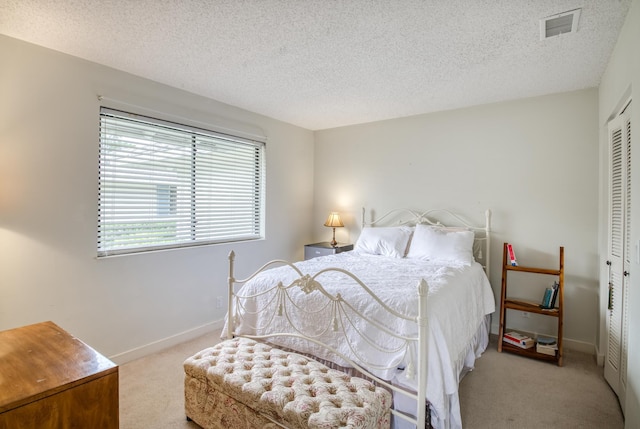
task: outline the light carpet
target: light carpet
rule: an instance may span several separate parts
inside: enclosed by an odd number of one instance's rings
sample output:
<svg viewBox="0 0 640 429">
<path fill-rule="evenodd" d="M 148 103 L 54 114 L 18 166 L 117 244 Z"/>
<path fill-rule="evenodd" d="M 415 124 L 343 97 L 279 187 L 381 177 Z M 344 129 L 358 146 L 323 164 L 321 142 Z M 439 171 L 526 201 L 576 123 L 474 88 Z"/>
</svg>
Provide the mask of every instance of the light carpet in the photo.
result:
<svg viewBox="0 0 640 429">
<path fill-rule="evenodd" d="M 564 367 L 558 367 L 553 364 L 506 353 L 497 353 L 494 337 L 489 348 L 476 363 L 476 368 L 465 376 L 460 385 L 460 395 L 462 419 L 465 429 L 556 428 L 599 428 L 622 429 L 624 425 L 622 414 L 616 397 L 604 380 L 602 367 L 597 367 L 594 356 L 565 349 Z M 182 363 L 186 358 L 220 341 L 218 333 L 206 335 L 155 354 L 125 364 L 120 367 L 120 428 L 125 429 L 197 429 L 198 425 L 186 421 L 184 413 L 183 384 L 184 375 Z"/>
</svg>

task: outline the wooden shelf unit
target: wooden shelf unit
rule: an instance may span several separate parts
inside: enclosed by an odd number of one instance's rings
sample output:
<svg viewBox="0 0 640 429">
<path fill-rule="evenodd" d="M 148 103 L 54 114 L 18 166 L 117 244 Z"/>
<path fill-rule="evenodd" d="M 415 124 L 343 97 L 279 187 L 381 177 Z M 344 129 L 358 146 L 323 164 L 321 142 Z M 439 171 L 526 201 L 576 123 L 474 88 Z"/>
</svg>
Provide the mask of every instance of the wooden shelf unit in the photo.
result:
<svg viewBox="0 0 640 429">
<path fill-rule="evenodd" d="M 563 360 L 563 327 L 564 287 L 564 247 L 559 247 L 559 269 L 554 269 L 541 268 L 522 266 L 513 266 L 508 262 L 507 243 L 504 242 L 502 272 L 500 321 L 498 344 L 498 352 L 505 351 L 518 354 L 529 357 L 547 361 L 556 362 L 558 366 L 562 366 Z M 503 338 L 506 328 L 507 310 L 512 310 L 533 313 L 557 318 L 557 345 L 558 349 L 555 356 L 538 353 L 535 348 L 525 349 L 503 342 Z M 558 284 L 557 307 L 550 309 L 545 309 L 540 307 L 539 302 L 535 302 L 513 298 L 509 297 L 507 290 L 508 276 L 508 272 L 521 272 L 553 276 L 558 277 Z"/>
</svg>

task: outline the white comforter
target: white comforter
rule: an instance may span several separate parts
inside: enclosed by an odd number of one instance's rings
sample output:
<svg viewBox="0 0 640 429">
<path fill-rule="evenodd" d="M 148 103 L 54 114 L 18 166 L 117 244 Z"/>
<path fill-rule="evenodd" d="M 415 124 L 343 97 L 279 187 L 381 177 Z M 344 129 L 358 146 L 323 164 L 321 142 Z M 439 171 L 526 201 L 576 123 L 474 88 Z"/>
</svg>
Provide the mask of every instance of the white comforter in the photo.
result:
<svg viewBox="0 0 640 429">
<path fill-rule="evenodd" d="M 443 421 L 452 412 L 453 427 L 460 420 L 457 399 L 459 377 L 466 359 L 477 345 L 472 343 L 487 314 L 495 312 L 495 302 L 489 282 L 481 266 L 448 265 L 413 259 L 365 255 L 353 251 L 313 259 L 295 264 L 303 273 L 312 275 L 326 267 L 342 268 L 356 275 L 384 302 L 402 314 L 417 315 L 417 285 L 422 278 L 429 284 L 428 307 L 429 338 L 428 343 L 428 372 L 427 397 L 437 420 Z M 371 326 L 352 327 L 347 324 L 344 329 L 353 331 L 354 344 L 336 340 L 330 329 L 320 338 L 354 360 L 366 356 L 371 373 L 390 381 L 399 376 L 395 368 L 404 366 L 406 359 L 404 349 L 393 353 L 380 353 L 358 334 L 355 328 L 374 338 L 386 337 Z M 344 274 L 329 272 L 316 278 L 328 292 L 341 294 L 346 301 L 357 307 L 369 317 L 407 336 L 415 336 L 417 332 L 416 324 L 391 317 L 359 287 L 345 281 Z M 287 318 L 252 312 L 267 307 L 276 307 L 274 301 L 264 297 L 244 301 L 246 311 L 235 331 L 241 334 L 263 334 L 287 330 Z M 299 277 L 290 267 L 280 267 L 265 271 L 242 287 L 237 295 L 244 296 L 253 295 L 280 282 L 287 285 Z M 305 333 L 320 334 L 327 325 L 328 310 L 300 313 L 300 320 L 295 322 Z M 278 338 L 278 344 L 335 361 L 324 349 L 293 339 Z M 317 300 L 310 308 L 319 308 L 321 300 L 319 294 L 307 294 L 297 289 L 289 291 L 294 301 Z M 455 409 L 450 409 L 452 394 L 455 398 Z M 346 362 L 336 361 L 342 366 Z"/>
</svg>

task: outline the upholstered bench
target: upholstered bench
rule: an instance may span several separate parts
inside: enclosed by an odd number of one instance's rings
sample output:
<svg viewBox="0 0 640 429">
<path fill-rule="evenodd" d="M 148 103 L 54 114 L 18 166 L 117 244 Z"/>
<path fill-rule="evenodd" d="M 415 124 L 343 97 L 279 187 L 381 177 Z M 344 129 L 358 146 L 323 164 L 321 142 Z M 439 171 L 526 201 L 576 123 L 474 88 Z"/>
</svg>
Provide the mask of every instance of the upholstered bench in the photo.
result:
<svg viewBox="0 0 640 429">
<path fill-rule="evenodd" d="M 184 364 L 185 376 L 185 408 L 186 416 L 205 429 L 306 428 L 361 428 L 374 429 L 390 427 L 391 394 L 386 390 L 376 386 L 364 379 L 350 376 L 302 355 L 283 351 L 266 344 L 243 338 L 226 340 L 187 359 Z"/>
</svg>

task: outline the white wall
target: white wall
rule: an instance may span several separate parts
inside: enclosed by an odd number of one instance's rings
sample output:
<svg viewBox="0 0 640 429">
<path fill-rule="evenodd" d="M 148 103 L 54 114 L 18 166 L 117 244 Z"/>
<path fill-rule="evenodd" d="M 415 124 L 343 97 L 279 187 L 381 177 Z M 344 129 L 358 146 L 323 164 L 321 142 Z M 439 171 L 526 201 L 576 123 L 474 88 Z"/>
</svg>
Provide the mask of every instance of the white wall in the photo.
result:
<svg viewBox="0 0 640 429">
<path fill-rule="evenodd" d="M 608 186 L 607 150 L 608 146 L 607 133 L 607 123 L 612 115 L 618 110 L 620 103 L 630 95 L 635 98 L 632 109 L 632 124 L 637 129 L 640 122 L 640 101 L 637 95 L 640 85 L 640 0 L 634 0 L 605 73 L 602 78 L 599 90 L 599 111 L 601 167 L 600 193 L 601 197 L 599 226 L 606 226 L 608 219 L 605 192 Z M 640 267 L 634 253 L 630 267 L 629 318 L 629 346 L 625 419 L 625 428 L 640 428 L 640 352 L 640 289 Z M 640 135 L 635 131 L 632 135 L 632 195 L 631 244 L 640 242 L 640 188 L 638 178 L 640 174 Z M 606 290 L 603 286 L 600 311 L 602 315 L 600 322 L 599 348 L 604 353 L 606 346 Z M 600 228 L 600 266 L 602 267 L 607 257 L 606 240 L 607 228 Z M 630 247 L 636 252 L 634 244 Z"/>
<path fill-rule="evenodd" d="M 314 238 L 326 240 L 331 234 L 321 225 L 331 209 L 345 214 L 347 225 L 337 231 L 338 241 L 355 241 L 359 231 L 360 207 L 373 208 L 379 214 L 396 207 L 418 209 L 445 208 L 463 212 L 482 225 L 484 209 L 491 209 L 493 214 L 493 247 L 490 279 L 497 299 L 500 294 L 502 242 L 513 242 L 519 262 L 524 265 L 556 267 L 558 263 L 558 246 L 564 246 L 566 275 L 564 332 L 568 345 L 593 352 L 598 321 L 598 251 L 597 247 L 598 207 L 598 127 L 597 90 L 589 89 L 580 91 L 391 120 L 316 132 Z M 534 315 L 528 320 L 519 314 L 510 316 L 509 326 L 533 332 L 552 334 L 555 329 L 555 319 Z M 543 290 L 553 279 L 538 278 L 522 280 L 534 283 L 532 299 L 541 299 Z M 493 322 L 493 331 L 497 333 L 497 312 Z"/>
<path fill-rule="evenodd" d="M 0 36 L 0 251 L 0 331 L 50 319 L 108 356 L 135 357 L 137 349 L 161 341 L 163 346 L 174 336 L 176 341 L 211 328 L 224 318 L 226 308 L 216 308 L 216 297 L 223 296 L 226 303 L 227 254 L 232 248 L 236 250 L 238 275 L 244 275 L 272 258 L 302 259 L 303 244 L 309 241 L 312 215 L 313 143 L 312 132 L 173 88 L 13 39 Z M 217 245 L 96 260 L 98 130 L 100 105 L 97 94 L 116 98 L 170 115 L 207 123 L 261 129 L 267 134 L 267 220 L 265 240 L 228 245 Z"/>
</svg>

